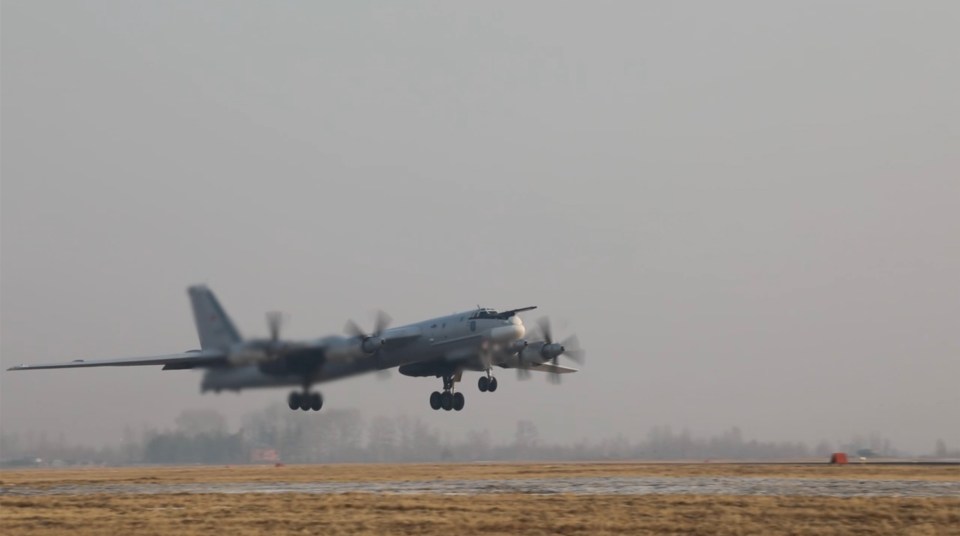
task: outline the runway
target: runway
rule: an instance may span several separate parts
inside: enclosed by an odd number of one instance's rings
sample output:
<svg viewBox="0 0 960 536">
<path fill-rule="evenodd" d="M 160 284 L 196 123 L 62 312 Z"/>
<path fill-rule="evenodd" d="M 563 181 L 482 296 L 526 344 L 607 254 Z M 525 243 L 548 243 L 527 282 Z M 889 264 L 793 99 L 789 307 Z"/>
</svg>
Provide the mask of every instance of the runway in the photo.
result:
<svg viewBox="0 0 960 536">
<path fill-rule="evenodd" d="M 112 494 L 134 495 L 187 493 L 196 494 L 270 494 L 289 493 L 322 494 L 366 493 L 381 494 L 423 494 L 446 495 L 510 494 L 637 495 L 712 495 L 858 497 L 960 497 L 960 481 L 816 479 L 803 478 L 715 477 L 577 477 L 571 478 L 542 478 L 499 480 L 370 481 L 366 482 L 231 482 L 209 483 L 100 483 L 66 484 L 48 487 L 17 486 L 0 489 L 0 495 L 20 496 Z"/>
</svg>

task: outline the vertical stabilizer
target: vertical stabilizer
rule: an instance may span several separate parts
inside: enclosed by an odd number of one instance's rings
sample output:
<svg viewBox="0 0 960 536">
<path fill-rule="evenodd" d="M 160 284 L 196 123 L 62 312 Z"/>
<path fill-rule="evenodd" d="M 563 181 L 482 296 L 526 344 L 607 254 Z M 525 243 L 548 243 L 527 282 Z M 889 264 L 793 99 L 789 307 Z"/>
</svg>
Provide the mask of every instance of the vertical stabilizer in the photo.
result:
<svg viewBox="0 0 960 536">
<path fill-rule="evenodd" d="M 203 285 L 196 285 L 188 288 L 188 292 L 191 302 L 201 347 L 203 350 L 212 349 L 224 350 L 243 339 L 213 293 L 210 289 Z"/>
</svg>

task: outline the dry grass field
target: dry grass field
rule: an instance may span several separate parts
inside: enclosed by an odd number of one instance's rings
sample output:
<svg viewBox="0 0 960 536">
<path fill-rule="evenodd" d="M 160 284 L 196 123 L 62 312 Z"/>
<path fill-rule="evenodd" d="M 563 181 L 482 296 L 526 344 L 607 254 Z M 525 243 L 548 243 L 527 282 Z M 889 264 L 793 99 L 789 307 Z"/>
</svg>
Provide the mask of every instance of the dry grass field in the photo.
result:
<svg viewBox="0 0 960 536">
<path fill-rule="evenodd" d="M 960 534 L 960 497 L 912 498 L 886 497 L 861 498 L 668 495 L 552 495 L 516 494 L 438 495 L 259 493 L 224 493 L 204 494 L 164 493 L 160 494 L 82 494 L 17 496 L 0 494 L 0 532 L 3 536 L 61 534 L 83 535 L 106 534 L 433 534 L 765 534 L 912 534 L 923 535 Z M 197 467 L 2 471 L 0 477 L 4 488 L 111 483 L 284 482 L 380 480 L 481 479 L 588 476 L 726 476 L 930 480 L 960 481 L 960 468 L 945 466 L 843 466 L 678 464 L 494 464 L 440 465 L 374 465 Z"/>
<path fill-rule="evenodd" d="M 279 494 L 219 494 L 197 495 L 176 494 L 166 495 L 3 497 L 0 524 L 3 535 L 202 534 L 458 534 L 716 534 L 720 535 L 773 534 L 845 535 L 850 534 L 960 534 L 960 500 L 948 498 L 874 498 L 838 499 L 811 497 L 656 496 L 489 495 L 468 496 L 347 494 L 343 495 Z"/>
</svg>

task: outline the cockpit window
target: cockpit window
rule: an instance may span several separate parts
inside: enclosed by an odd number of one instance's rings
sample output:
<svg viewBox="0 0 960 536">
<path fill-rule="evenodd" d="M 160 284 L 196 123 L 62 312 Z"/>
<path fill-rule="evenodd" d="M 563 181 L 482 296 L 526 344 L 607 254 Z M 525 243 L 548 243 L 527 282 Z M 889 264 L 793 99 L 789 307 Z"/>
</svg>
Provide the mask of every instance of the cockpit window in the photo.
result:
<svg viewBox="0 0 960 536">
<path fill-rule="evenodd" d="M 492 319 L 497 318 L 497 312 L 492 309 L 480 309 L 474 313 L 470 318 L 473 319 Z"/>
</svg>

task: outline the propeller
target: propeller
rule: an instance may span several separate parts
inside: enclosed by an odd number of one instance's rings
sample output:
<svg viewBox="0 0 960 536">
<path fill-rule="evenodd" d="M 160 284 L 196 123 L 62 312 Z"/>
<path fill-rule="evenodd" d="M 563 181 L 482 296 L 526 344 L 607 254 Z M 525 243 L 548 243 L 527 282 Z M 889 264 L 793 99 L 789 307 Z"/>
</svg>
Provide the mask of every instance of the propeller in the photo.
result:
<svg viewBox="0 0 960 536">
<path fill-rule="evenodd" d="M 531 374 L 529 369 L 521 367 L 516 368 L 517 380 L 526 380 L 530 378 Z"/>
<path fill-rule="evenodd" d="M 367 335 L 361 327 L 357 323 L 352 320 L 348 320 L 344 330 L 352 336 L 366 338 L 371 336 L 375 337 L 380 335 L 384 331 L 385 331 L 393 319 L 385 312 L 381 310 L 378 310 L 376 315 L 374 329 L 372 335 Z"/>
<path fill-rule="evenodd" d="M 530 370 L 523 364 L 522 359 L 518 359 L 518 365 L 516 368 L 516 375 L 518 380 L 527 380 L 531 377 Z M 522 352 L 525 350 L 529 343 L 524 340 L 518 340 L 513 343 L 512 350 L 517 353 L 518 357 L 522 356 Z"/>
<path fill-rule="evenodd" d="M 372 353 L 378 350 L 386 341 L 381 337 L 383 333 L 388 327 L 392 319 L 386 312 L 379 310 L 376 315 L 373 332 L 368 334 L 352 319 L 347 321 L 344 329 L 346 333 L 354 337 L 360 338 L 363 342 L 364 352 Z"/>
<path fill-rule="evenodd" d="M 280 340 L 280 332 L 283 321 L 283 314 L 278 311 L 268 311 L 266 315 L 267 322 L 270 336 L 269 340 L 265 345 L 264 353 L 271 359 L 277 358 L 281 352 L 282 348 L 282 344 Z"/>
<path fill-rule="evenodd" d="M 551 323 L 548 317 L 545 316 L 538 319 L 537 324 L 539 331 L 541 335 L 544 339 L 547 344 L 552 344 L 552 334 Z"/>
<path fill-rule="evenodd" d="M 585 350 L 580 345 L 579 338 L 575 335 L 571 335 L 561 341 L 561 344 L 564 349 L 563 354 L 578 364 L 583 365 L 585 361 Z"/>
<path fill-rule="evenodd" d="M 277 311 L 271 311 L 266 313 L 267 322 L 269 327 L 270 339 L 272 343 L 276 343 L 279 339 L 280 330 L 283 322 L 283 316 L 281 312 Z"/>
<path fill-rule="evenodd" d="M 571 335 L 564 339 L 558 344 L 554 343 L 551 325 L 549 317 L 541 317 L 536 324 L 542 337 L 543 337 L 545 344 L 542 350 L 554 356 L 550 360 L 554 365 L 558 365 L 558 360 L 559 356 L 563 355 L 569 358 L 578 364 L 583 365 L 585 358 L 585 352 L 580 346 L 579 340 L 576 335 Z M 560 373 L 553 371 L 548 375 L 548 380 L 554 384 L 559 384 L 561 380 Z"/>
</svg>

